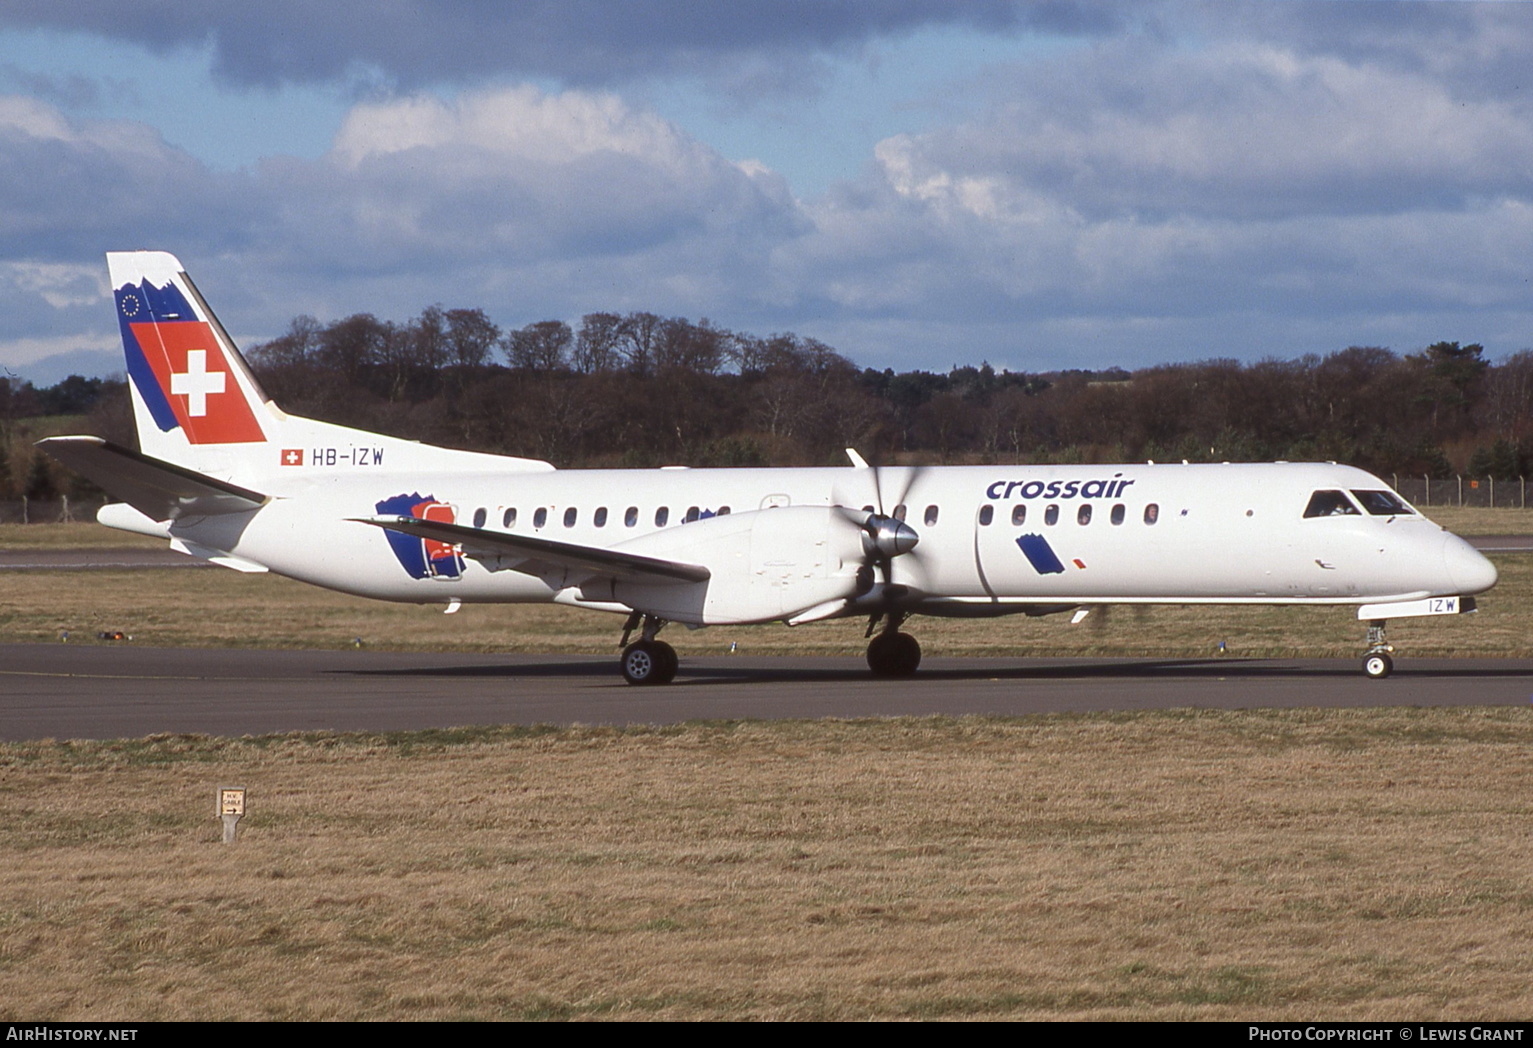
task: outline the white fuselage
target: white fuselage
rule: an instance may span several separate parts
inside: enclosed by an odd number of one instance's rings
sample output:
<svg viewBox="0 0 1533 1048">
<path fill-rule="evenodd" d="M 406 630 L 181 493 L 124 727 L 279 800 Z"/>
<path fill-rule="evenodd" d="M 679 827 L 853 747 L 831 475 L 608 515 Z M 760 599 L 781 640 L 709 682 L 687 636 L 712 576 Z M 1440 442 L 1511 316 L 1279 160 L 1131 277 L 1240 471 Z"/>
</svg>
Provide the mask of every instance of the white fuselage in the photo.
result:
<svg viewBox="0 0 1533 1048">
<path fill-rule="evenodd" d="M 171 523 L 170 536 L 230 554 L 303 581 L 359 595 L 404 602 L 557 602 L 617 611 L 635 608 L 694 625 L 817 618 L 887 608 L 931 614 L 980 615 L 1113 602 L 1358 604 L 1480 592 L 1495 583 L 1495 569 L 1467 544 L 1416 513 L 1369 514 L 1304 516 L 1315 491 L 1388 491 L 1384 482 L 1354 467 L 1318 464 L 905 467 L 858 468 L 392 472 L 348 462 L 274 471 L 257 481 L 272 501 L 254 512 Z M 383 530 L 366 523 L 387 499 L 417 495 L 456 523 L 589 547 L 610 548 L 705 565 L 712 578 L 690 587 L 595 585 L 564 568 L 533 574 L 501 558 L 459 558 L 439 546 L 440 570 L 412 576 Z M 881 493 L 919 535 L 918 547 L 887 562 L 887 578 L 855 592 L 849 581 L 867 561 L 856 527 L 841 527 L 826 507 L 877 507 Z"/>
</svg>

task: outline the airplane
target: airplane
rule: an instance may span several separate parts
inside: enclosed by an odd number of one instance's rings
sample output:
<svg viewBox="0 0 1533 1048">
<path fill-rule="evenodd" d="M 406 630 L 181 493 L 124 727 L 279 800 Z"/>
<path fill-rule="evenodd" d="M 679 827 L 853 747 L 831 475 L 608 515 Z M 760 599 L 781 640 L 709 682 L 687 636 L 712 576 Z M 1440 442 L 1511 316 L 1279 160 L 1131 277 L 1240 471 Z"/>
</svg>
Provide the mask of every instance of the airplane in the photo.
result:
<svg viewBox="0 0 1533 1048">
<path fill-rule="evenodd" d="M 138 251 L 107 254 L 139 446 L 136 451 L 92 436 L 49 437 L 40 447 L 117 498 L 97 515 L 109 527 L 166 539 L 176 550 L 240 572 L 272 572 L 349 594 L 458 609 L 465 603 L 542 602 L 623 614 L 620 669 L 630 685 L 668 684 L 679 670 L 676 651 L 656 635 L 669 623 L 698 627 L 867 617 L 867 664 L 878 677 L 909 677 L 921 663 L 920 643 L 902 628 L 912 615 L 979 617 L 1087 612 L 1111 604 L 1354 605 L 1369 624 L 1362 671 L 1380 679 L 1393 671 L 1388 618 L 1468 613 L 1497 579 L 1497 569 L 1468 543 L 1428 520 L 1375 475 L 1335 463 L 873 466 L 851 448 L 846 468 L 559 470 L 546 461 L 449 449 L 288 415 L 270 400 L 179 261 L 167 252 Z"/>
</svg>

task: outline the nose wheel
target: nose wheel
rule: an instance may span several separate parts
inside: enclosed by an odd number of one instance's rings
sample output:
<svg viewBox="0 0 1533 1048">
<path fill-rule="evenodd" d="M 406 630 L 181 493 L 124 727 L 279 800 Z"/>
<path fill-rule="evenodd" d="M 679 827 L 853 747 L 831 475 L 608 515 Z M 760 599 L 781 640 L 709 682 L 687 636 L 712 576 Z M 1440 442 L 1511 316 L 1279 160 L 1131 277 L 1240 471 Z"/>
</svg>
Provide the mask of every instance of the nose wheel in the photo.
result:
<svg viewBox="0 0 1533 1048">
<path fill-rule="evenodd" d="M 1385 636 L 1385 620 L 1372 620 L 1369 626 L 1367 639 L 1369 646 L 1363 658 L 1362 666 L 1364 674 L 1371 679 L 1385 679 L 1393 672 L 1393 661 L 1391 656 L 1394 650 L 1393 646 L 1388 643 Z"/>
<path fill-rule="evenodd" d="M 1393 663 L 1391 657 L 1387 654 L 1381 652 L 1367 655 L 1363 661 L 1363 670 L 1366 676 L 1372 679 L 1382 679 L 1388 677 L 1393 669 Z"/>
</svg>

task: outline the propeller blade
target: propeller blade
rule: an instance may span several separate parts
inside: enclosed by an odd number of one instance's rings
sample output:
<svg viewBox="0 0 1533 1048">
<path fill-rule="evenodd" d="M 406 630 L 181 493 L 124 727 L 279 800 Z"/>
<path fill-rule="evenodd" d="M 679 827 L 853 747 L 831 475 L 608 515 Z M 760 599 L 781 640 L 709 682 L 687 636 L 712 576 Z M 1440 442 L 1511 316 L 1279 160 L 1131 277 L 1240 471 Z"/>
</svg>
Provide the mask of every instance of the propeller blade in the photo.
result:
<svg viewBox="0 0 1533 1048">
<path fill-rule="evenodd" d="M 854 448 L 846 448 L 846 454 L 854 469 L 866 472 L 873 488 L 873 501 L 859 509 L 844 505 L 836 506 L 846 519 L 861 529 L 866 565 L 877 566 L 886 586 L 892 584 L 892 559 L 910 552 L 919 544 L 919 534 L 899 516 L 886 512 L 882 488 L 882 470 L 869 464 Z M 920 471 L 918 467 L 906 467 L 899 499 L 894 509 L 897 514 Z M 841 501 L 839 495 L 835 495 L 837 503 Z"/>
</svg>

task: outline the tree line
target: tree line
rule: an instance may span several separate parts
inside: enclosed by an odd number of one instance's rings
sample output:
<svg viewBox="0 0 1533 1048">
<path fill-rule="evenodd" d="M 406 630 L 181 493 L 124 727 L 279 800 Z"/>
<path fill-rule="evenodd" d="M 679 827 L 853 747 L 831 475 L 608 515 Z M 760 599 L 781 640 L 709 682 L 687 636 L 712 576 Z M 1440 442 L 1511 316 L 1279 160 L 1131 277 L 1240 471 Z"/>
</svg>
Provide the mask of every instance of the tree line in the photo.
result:
<svg viewBox="0 0 1533 1048">
<path fill-rule="evenodd" d="M 1448 476 L 1457 473 L 1513 479 L 1533 471 L 1533 350 L 1492 364 L 1481 345 L 1443 341 L 1403 355 L 1382 347 L 1352 347 L 1329 354 L 1251 363 L 1220 359 L 1128 370 L 998 371 L 987 364 L 955 366 L 946 372 L 859 368 L 828 344 L 792 333 L 759 336 L 693 320 L 643 312 L 587 314 L 576 326 L 552 319 L 504 331 L 481 310 L 431 307 L 402 324 L 359 313 L 327 324 L 300 315 L 279 338 L 248 348 L 247 357 L 268 394 L 289 412 L 448 446 L 542 458 L 563 466 L 724 466 L 841 464 L 848 446 L 876 461 L 996 462 L 1337 460 L 1385 474 Z M 89 430 L 132 444 L 132 423 L 121 382 L 72 378 L 46 390 L 0 379 L 0 419 L 8 438 L 30 417 L 87 413 Z M 81 488 L 7 439 L 13 451 L 0 471 L 0 495 Z"/>
</svg>

